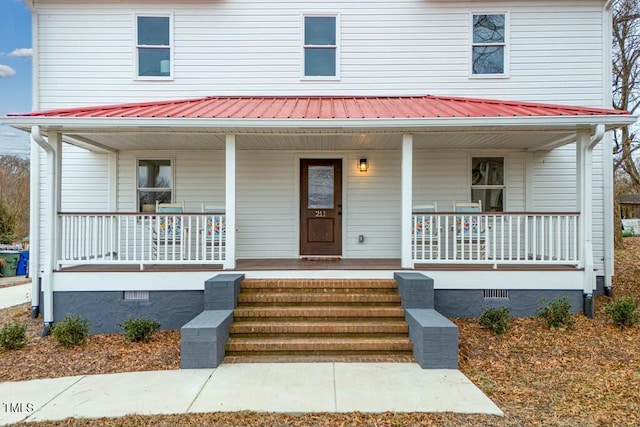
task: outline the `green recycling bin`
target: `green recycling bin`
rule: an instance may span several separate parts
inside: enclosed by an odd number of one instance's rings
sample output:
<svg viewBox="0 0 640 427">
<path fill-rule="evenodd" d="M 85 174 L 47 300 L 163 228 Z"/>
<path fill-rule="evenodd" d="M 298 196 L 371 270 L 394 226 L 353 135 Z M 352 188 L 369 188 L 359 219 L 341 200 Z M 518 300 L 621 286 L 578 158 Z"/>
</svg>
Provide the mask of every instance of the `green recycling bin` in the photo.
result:
<svg viewBox="0 0 640 427">
<path fill-rule="evenodd" d="M 16 251 L 0 251 L 0 258 L 6 262 L 2 263 L 0 274 L 4 277 L 16 276 L 16 271 L 17 267 L 20 257 L 20 252 Z"/>
</svg>

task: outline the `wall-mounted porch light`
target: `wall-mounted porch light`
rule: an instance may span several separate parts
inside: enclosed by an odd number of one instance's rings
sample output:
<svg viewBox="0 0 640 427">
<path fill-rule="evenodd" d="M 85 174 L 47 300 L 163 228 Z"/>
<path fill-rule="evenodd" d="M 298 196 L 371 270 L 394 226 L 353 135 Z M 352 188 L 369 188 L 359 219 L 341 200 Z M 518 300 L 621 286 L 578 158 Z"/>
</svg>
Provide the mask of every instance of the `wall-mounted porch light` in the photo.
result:
<svg viewBox="0 0 640 427">
<path fill-rule="evenodd" d="M 360 172 L 367 172 L 368 168 L 368 160 L 365 158 L 361 158 L 359 161 L 358 168 Z"/>
</svg>

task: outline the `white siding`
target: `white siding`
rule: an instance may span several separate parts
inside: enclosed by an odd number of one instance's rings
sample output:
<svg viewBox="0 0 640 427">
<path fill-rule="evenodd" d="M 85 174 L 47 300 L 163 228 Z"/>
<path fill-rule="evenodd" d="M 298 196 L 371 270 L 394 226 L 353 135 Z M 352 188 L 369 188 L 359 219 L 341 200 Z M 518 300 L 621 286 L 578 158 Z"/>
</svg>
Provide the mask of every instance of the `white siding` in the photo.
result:
<svg viewBox="0 0 640 427">
<path fill-rule="evenodd" d="M 391 151 L 373 151 L 364 153 L 350 153 L 343 167 L 347 183 L 346 215 L 347 227 L 346 237 L 343 237 L 343 244 L 346 249 L 345 256 L 349 258 L 400 258 L 401 184 L 400 176 L 401 154 L 399 150 Z M 370 169 L 364 174 L 355 168 L 360 157 L 367 157 Z M 363 235 L 365 239 L 363 243 L 358 242 L 358 235 Z"/>
<path fill-rule="evenodd" d="M 294 152 L 264 151 L 237 151 L 237 257 L 242 258 L 284 258 L 297 257 L 299 244 L 296 229 L 298 218 L 296 207 L 296 175 L 296 160 Z"/>
<path fill-rule="evenodd" d="M 602 0 L 561 1 L 477 2 L 404 0 L 296 1 L 292 0 L 207 2 L 139 2 L 69 2 L 59 1 L 37 4 L 40 17 L 40 108 L 47 108 L 214 95 L 290 95 L 295 94 L 390 95 L 423 94 L 469 96 L 601 106 L 603 90 Z M 301 81 L 301 12 L 341 13 L 341 79 L 336 81 Z M 135 81 L 134 76 L 134 13 L 173 13 L 174 21 L 174 81 Z M 510 78 L 469 78 L 470 13 L 483 11 L 510 12 Z"/>
<path fill-rule="evenodd" d="M 64 144 L 63 148 L 62 183 L 62 192 L 61 207 L 63 212 L 104 212 L 109 210 L 108 200 L 109 192 L 109 164 L 108 155 L 92 152 L 70 145 Z"/>
<path fill-rule="evenodd" d="M 453 202 L 470 201 L 470 158 L 475 157 L 505 157 L 506 211 L 521 212 L 525 210 L 525 175 L 524 152 L 496 151 L 491 152 L 483 151 L 431 150 L 415 150 L 414 155 L 414 170 L 413 191 L 414 205 L 429 204 L 437 201 L 438 211 L 447 212 L 453 211 Z"/>
<path fill-rule="evenodd" d="M 174 198 L 175 203 L 184 201 L 186 212 L 200 212 L 202 202 L 207 205 L 224 206 L 224 151 L 177 151 L 173 152 L 159 151 L 129 151 L 120 153 L 118 172 L 118 212 L 136 212 L 137 208 L 136 203 L 136 163 L 139 158 L 165 158 L 173 160 L 173 171 L 175 179 Z"/>
<path fill-rule="evenodd" d="M 543 152 L 535 153 L 533 165 L 533 179 L 532 210 L 545 212 L 562 211 L 577 212 L 576 199 L 576 151 L 575 144 L 571 144 L 550 152 Z M 603 152 L 602 144 L 598 144 L 595 148 L 593 154 L 593 234 L 595 267 L 603 270 L 604 244 L 604 215 Z"/>
</svg>

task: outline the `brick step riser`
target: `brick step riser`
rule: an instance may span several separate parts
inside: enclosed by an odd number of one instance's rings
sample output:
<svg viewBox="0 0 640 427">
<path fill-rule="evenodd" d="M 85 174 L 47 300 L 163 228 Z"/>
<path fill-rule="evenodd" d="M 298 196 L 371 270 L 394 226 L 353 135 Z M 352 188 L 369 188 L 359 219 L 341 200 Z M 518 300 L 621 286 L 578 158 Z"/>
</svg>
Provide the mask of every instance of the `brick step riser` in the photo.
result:
<svg viewBox="0 0 640 427">
<path fill-rule="evenodd" d="M 352 317 L 307 317 L 303 318 L 299 317 L 244 317 L 240 318 L 235 318 L 232 325 L 241 325 L 245 323 L 258 322 L 294 322 L 298 321 L 307 322 L 335 322 L 354 321 L 359 319 Z M 403 321 L 405 317 L 367 317 L 364 321 L 394 322 Z"/>
<path fill-rule="evenodd" d="M 349 289 L 335 288 L 336 289 L 312 288 L 279 288 L 275 289 L 261 288 L 254 288 L 250 289 L 242 289 L 241 295 L 270 294 L 268 295 L 293 294 L 311 294 L 334 295 L 345 295 L 362 294 L 367 295 L 371 294 L 382 295 L 398 295 L 398 289 L 392 289 L 368 288 Z"/>
<path fill-rule="evenodd" d="M 364 354 L 364 351 L 353 355 L 332 353 L 328 354 L 312 354 L 308 355 L 302 354 L 288 354 L 280 355 L 271 353 L 271 354 L 248 355 L 244 353 L 237 353 L 225 357 L 225 363 L 415 363 L 415 359 L 411 353 L 405 352 L 392 352 L 388 354 L 383 354 L 379 352 L 375 352 L 371 354 Z"/>
<path fill-rule="evenodd" d="M 315 309 L 320 308 L 341 308 L 345 309 L 376 308 L 393 308 L 398 306 L 398 303 L 386 302 L 349 302 L 329 301 L 327 302 L 253 302 L 244 304 L 239 308 L 243 309 L 250 307 L 257 310 L 267 308 L 271 309 L 276 308 L 298 308 L 302 309 L 307 308 Z"/>
<path fill-rule="evenodd" d="M 231 338 L 242 340 L 263 341 L 266 343 L 275 340 L 286 340 L 290 339 L 297 340 L 302 340 L 307 339 L 312 340 L 331 339 L 336 338 L 352 340 L 370 340 L 375 338 L 386 339 L 401 339 L 406 338 L 407 334 L 395 333 L 381 333 L 377 334 L 368 332 L 370 333 L 347 333 L 315 334 L 311 333 L 289 334 L 234 334 Z"/>
<path fill-rule="evenodd" d="M 319 307 L 315 306 L 305 307 L 252 307 L 242 306 L 234 310 L 234 318 L 263 317 L 316 318 L 321 317 L 333 318 L 337 317 L 356 318 L 388 317 L 395 318 L 399 317 L 404 318 L 404 311 L 402 308 L 390 307 L 369 307 L 365 308 L 357 307 L 337 307 L 333 306 L 327 307 Z"/>
<path fill-rule="evenodd" d="M 247 322 L 240 322 L 231 326 L 230 333 L 235 335 L 246 334 L 255 334 L 288 335 L 296 334 L 313 335 L 350 334 L 370 334 L 374 335 L 383 334 L 402 334 L 406 335 L 408 331 L 406 324 L 400 324 L 396 326 L 344 326 L 322 327 L 302 326 L 298 327 L 294 326 L 262 326 L 242 325 Z"/>
<path fill-rule="evenodd" d="M 411 351 L 412 347 L 410 342 L 404 343 L 373 344 L 367 343 L 359 343 L 355 340 L 349 343 L 324 343 L 320 344 L 316 343 L 303 344 L 299 343 L 293 343 L 289 344 L 285 343 L 271 344 L 266 343 L 252 344 L 246 344 L 233 343 L 233 338 L 226 346 L 226 350 L 230 352 L 278 352 L 282 351 L 287 352 L 319 352 L 362 351 L 378 352 Z"/>
<path fill-rule="evenodd" d="M 336 359 L 348 357 L 376 358 L 393 357 L 404 357 L 414 362 L 411 351 L 391 351 L 387 352 L 381 351 L 374 351 L 370 352 L 364 351 L 300 351 L 296 352 L 278 351 L 272 351 L 268 352 L 260 351 L 255 351 L 250 353 L 242 352 L 225 351 L 225 357 L 244 359 L 242 363 L 259 362 L 263 362 L 269 358 L 291 356 L 290 360 L 279 360 L 279 362 L 291 361 L 292 360 L 301 361 L 301 359 L 307 357 L 312 358 L 314 357 L 327 358 L 335 357 Z M 319 362 L 316 358 L 313 362 Z"/>
<path fill-rule="evenodd" d="M 341 321 L 362 320 L 391 321 L 397 321 L 404 320 L 404 315 L 372 316 L 348 315 L 316 315 L 310 314 L 306 315 L 266 314 L 262 315 L 258 314 L 251 315 L 235 316 L 233 321 L 238 323 L 245 322 L 249 322 L 258 321 L 262 322 L 267 321 L 287 322 L 304 321 Z"/>
<path fill-rule="evenodd" d="M 255 305 L 258 304 L 318 304 L 322 303 L 361 304 L 394 304 L 396 307 L 401 301 L 398 295 L 389 295 L 371 294 L 367 295 L 355 294 L 297 294 L 285 293 L 277 295 L 260 293 L 255 295 L 241 294 L 238 299 L 239 304 Z"/>
<path fill-rule="evenodd" d="M 256 281 L 244 280 L 241 285 L 241 290 L 260 289 L 272 290 L 281 289 L 334 289 L 348 291 L 352 291 L 362 289 L 397 289 L 397 283 L 394 281 L 372 281 L 364 280 L 339 282 L 341 281 L 302 280 L 298 281 L 294 280 L 288 281 Z"/>
</svg>

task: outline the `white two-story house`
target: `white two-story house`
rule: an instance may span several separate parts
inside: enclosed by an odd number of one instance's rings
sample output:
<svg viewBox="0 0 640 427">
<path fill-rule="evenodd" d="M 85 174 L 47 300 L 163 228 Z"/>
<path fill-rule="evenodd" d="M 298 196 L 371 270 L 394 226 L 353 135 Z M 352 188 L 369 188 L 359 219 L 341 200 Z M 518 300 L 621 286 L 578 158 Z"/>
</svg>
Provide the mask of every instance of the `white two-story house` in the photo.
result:
<svg viewBox="0 0 640 427">
<path fill-rule="evenodd" d="M 71 313 L 90 317 L 96 331 L 109 331 L 126 315 L 153 314 L 167 327 L 179 327 L 202 309 L 203 281 L 221 272 L 239 272 L 250 278 L 392 278 L 397 271 L 417 271 L 434 279 L 436 309 L 447 316 L 477 316 L 487 305 L 507 305 L 515 315 L 532 315 L 542 301 L 565 296 L 577 312 L 597 288 L 610 287 L 613 273 L 613 204 L 610 130 L 635 122 L 635 116 L 611 109 L 611 2 L 603 0 L 435 1 L 428 0 L 264 1 L 155 0 L 151 1 L 25 0 L 33 13 L 34 111 L 2 117 L 1 122 L 32 134 L 31 272 L 34 288 L 34 308 L 43 310 L 45 324 Z M 132 305 L 130 298 L 145 298 Z"/>
</svg>

